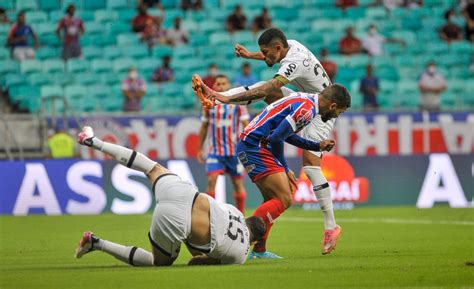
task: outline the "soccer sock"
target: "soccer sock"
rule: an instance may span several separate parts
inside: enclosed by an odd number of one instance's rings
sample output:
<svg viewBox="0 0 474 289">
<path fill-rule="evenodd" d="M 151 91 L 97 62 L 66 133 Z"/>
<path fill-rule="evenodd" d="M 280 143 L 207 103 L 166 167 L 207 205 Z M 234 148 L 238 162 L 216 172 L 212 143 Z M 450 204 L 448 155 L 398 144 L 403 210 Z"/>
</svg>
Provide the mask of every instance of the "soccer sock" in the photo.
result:
<svg viewBox="0 0 474 289">
<path fill-rule="evenodd" d="M 215 199 L 215 192 L 213 191 L 208 191 L 207 194 L 214 199 Z"/>
<path fill-rule="evenodd" d="M 325 230 L 334 229 L 336 225 L 334 214 L 333 205 L 331 194 L 328 183 L 321 170 L 321 167 L 317 166 L 305 166 L 304 171 L 310 180 L 313 186 L 313 190 L 317 198 L 324 217 L 324 224 Z"/>
<path fill-rule="evenodd" d="M 235 192 L 234 194 L 235 204 L 236 202 L 236 206 L 243 214 L 245 209 L 246 193 L 244 192 Z"/>
<path fill-rule="evenodd" d="M 105 240 L 99 239 L 97 243 L 94 243 L 93 249 L 102 251 L 108 254 L 113 256 L 117 259 L 133 266 L 153 266 L 153 254 L 143 249 L 132 246 L 126 246 Z"/>
<path fill-rule="evenodd" d="M 94 148 L 114 157 L 119 163 L 130 168 L 146 173 L 148 173 L 154 168 L 157 163 L 147 157 L 141 153 L 135 151 L 125 147 L 102 141 L 96 137 L 93 137 L 92 141 L 92 145 Z"/>
<path fill-rule="evenodd" d="M 256 210 L 252 216 L 257 216 L 262 218 L 266 225 L 266 231 L 263 240 L 260 241 L 254 246 L 253 251 L 258 252 L 266 252 L 266 241 L 268 237 L 271 228 L 274 222 L 285 210 L 284 204 L 278 199 L 272 199 L 265 202 L 260 205 Z"/>
</svg>

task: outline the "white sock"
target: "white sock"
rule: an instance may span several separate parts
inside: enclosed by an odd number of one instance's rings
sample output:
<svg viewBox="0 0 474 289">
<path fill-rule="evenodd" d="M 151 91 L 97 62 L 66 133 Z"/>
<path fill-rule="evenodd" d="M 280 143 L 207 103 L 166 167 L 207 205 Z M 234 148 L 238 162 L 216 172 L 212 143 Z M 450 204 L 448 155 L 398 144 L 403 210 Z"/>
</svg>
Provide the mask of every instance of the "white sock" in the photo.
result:
<svg viewBox="0 0 474 289">
<path fill-rule="evenodd" d="M 113 256 L 117 259 L 128 264 L 135 266 L 153 266 L 153 254 L 143 249 L 132 246 L 126 246 L 105 240 L 99 239 L 99 241 L 94 244 L 94 249 L 102 251 L 108 254 Z"/>
<path fill-rule="evenodd" d="M 235 94 L 244 92 L 251 89 L 258 87 L 266 83 L 266 81 L 261 81 L 249 86 L 242 86 L 234 88 L 231 89 L 220 93 L 225 96 L 230 96 Z M 232 102 L 234 103 L 243 105 L 247 105 L 251 103 L 253 101 L 243 101 L 241 102 Z M 220 102 L 216 100 L 216 103 L 220 103 Z"/>
<path fill-rule="evenodd" d="M 102 141 L 95 136 L 92 140 L 92 144 L 93 148 L 101 151 L 113 157 L 121 164 L 130 168 L 146 173 L 150 172 L 154 168 L 157 163 L 147 157 L 141 153 L 135 151 L 125 147 Z"/>
<path fill-rule="evenodd" d="M 324 217 L 324 224 L 325 230 L 334 229 L 336 225 L 334 214 L 333 204 L 330 189 L 326 179 L 322 173 L 320 166 L 305 166 L 304 171 L 307 176 L 310 180 L 313 186 L 313 190 L 317 198 Z"/>
</svg>

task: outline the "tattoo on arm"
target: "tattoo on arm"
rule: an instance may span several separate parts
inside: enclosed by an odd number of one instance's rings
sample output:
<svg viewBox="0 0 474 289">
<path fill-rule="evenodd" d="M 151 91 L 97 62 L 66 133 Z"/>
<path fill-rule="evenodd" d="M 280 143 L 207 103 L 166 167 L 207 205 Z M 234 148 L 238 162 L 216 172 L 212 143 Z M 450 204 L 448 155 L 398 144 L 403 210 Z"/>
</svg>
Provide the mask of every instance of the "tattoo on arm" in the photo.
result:
<svg viewBox="0 0 474 289">
<path fill-rule="evenodd" d="M 273 79 L 268 81 L 264 84 L 244 92 L 238 93 L 229 97 L 230 102 L 239 102 L 250 101 L 264 98 L 270 95 L 278 93 L 281 94 L 280 88 L 284 85 L 278 79 Z"/>
</svg>

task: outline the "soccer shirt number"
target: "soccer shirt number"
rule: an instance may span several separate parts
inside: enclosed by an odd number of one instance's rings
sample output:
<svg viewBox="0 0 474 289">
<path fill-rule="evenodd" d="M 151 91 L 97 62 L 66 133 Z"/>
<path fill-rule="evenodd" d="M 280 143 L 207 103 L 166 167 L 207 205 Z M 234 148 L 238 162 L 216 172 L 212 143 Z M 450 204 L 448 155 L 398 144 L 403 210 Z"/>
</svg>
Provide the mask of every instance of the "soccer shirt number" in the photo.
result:
<svg viewBox="0 0 474 289">
<path fill-rule="evenodd" d="M 238 239 L 240 234 L 240 242 L 243 244 L 245 242 L 244 237 L 244 233 L 242 229 L 241 228 L 237 228 L 234 234 L 231 230 L 234 226 L 234 222 L 238 224 L 242 224 L 240 217 L 235 216 L 231 214 L 229 214 L 229 227 L 227 233 L 227 237 L 228 235 L 230 239 L 234 241 Z M 237 224 L 236 227 L 238 226 Z"/>
<path fill-rule="evenodd" d="M 320 64 L 319 63 L 314 66 L 314 73 L 318 78 L 321 73 L 322 75 L 323 80 L 324 78 L 324 83 L 322 84 L 323 88 L 324 88 L 328 87 L 331 83 L 330 78 L 329 80 L 328 76 Z"/>
</svg>

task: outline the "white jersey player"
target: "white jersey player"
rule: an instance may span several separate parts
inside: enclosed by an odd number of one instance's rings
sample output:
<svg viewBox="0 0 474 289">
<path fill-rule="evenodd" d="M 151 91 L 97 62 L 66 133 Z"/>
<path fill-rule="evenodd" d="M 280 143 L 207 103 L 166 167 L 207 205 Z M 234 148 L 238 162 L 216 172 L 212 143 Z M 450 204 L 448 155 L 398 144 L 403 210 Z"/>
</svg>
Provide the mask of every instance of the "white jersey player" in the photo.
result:
<svg viewBox="0 0 474 289">
<path fill-rule="evenodd" d="M 245 219 L 242 213 L 232 205 L 219 203 L 206 194 L 199 193 L 196 187 L 182 179 L 140 153 L 124 147 L 105 142 L 95 137 L 91 127 L 85 127 L 79 135 L 79 143 L 101 151 L 113 157 L 125 166 L 145 173 L 152 185 L 156 203 L 148 236 L 152 248 L 152 252 L 132 246 L 126 246 L 98 238 L 91 232 L 85 232 L 76 250 L 75 257 L 80 258 L 85 254 L 98 250 L 105 252 L 128 264 L 138 266 L 167 266 L 173 263 L 179 254 L 181 243 L 185 243 L 193 258 L 189 261 L 188 265 L 237 264 L 242 264 L 246 261 L 251 245 L 262 238 L 265 232 L 265 224 L 261 218 L 253 216 Z"/>
<path fill-rule="evenodd" d="M 278 72 L 273 79 L 257 83 L 249 87 L 238 87 L 222 93 L 218 93 L 207 87 L 197 75 L 193 75 L 193 88 L 204 106 L 211 106 L 215 103 L 231 103 L 248 104 L 254 100 L 262 99 L 269 104 L 287 95 L 294 91 L 283 86 L 290 84 L 307 93 L 318 93 L 331 84 L 330 79 L 319 61 L 312 52 L 300 43 L 294 40 L 287 40 L 285 34 L 277 28 L 270 28 L 263 32 L 258 41 L 260 52 L 250 52 L 244 47 L 238 44 L 235 47 L 235 54 L 240 57 L 265 61 L 269 68 L 278 63 L 280 66 Z M 325 228 L 322 253 L 327 254 L 334 250 L 338 239 L 341 233 L 341 228 L 335 222 L 333 207 L 329 185 L 321 170 L 321 164 L 322 152 L 303 151 L 303 164 L 305 173 L 311 181 L 317 198 L 324 215 L 324 224 Z M 325 122 L 318 115 L 302 132 L 302 136 L 307 139 L 319 142 L 328 138 L 336 120 L 332 119 Z M 294 178 L 294 174 L 289 174 L 289 178 Z"/>
</svg>

